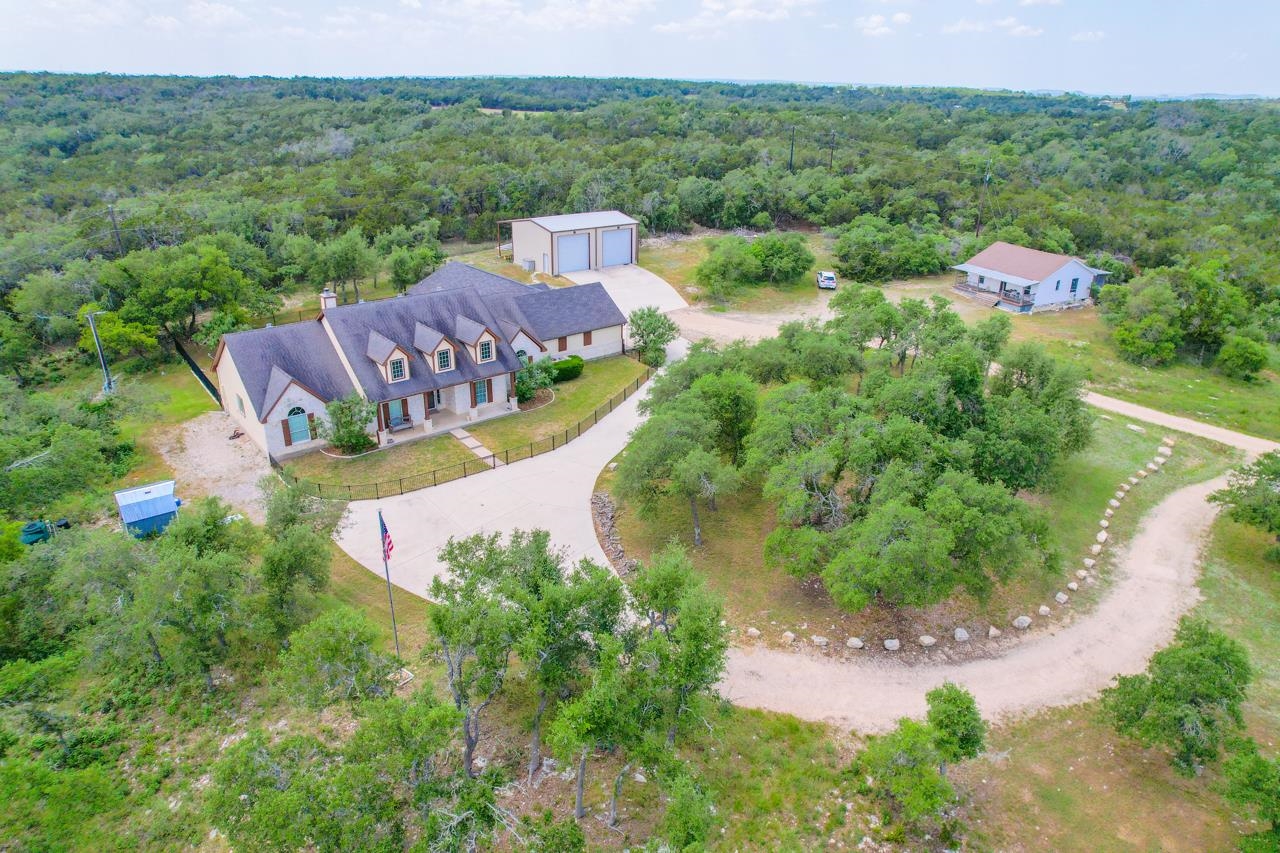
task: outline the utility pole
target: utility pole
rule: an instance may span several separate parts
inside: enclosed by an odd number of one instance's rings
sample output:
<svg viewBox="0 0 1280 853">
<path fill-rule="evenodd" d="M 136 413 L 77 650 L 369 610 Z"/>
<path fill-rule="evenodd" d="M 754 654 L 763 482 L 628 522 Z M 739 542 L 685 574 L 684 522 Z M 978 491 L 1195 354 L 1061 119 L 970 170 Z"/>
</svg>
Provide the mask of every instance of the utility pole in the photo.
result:
<svg viewBox="0 0 1280 853">
<path fill-rule="evenodd" d="M 791 129 L 791 135 L 789 161 L 788 169 L 790 173 L 794 173 L 794 155 L 795 147 L 796 127 L 793 125 Z"/>
<path fill-rule="evenodd" d="M 87 314 L 87 317 L 97 352 L 104 379 L 103 386 L 103 393 L 108 395 L 112 393 L 114 389 L 114 385 L 100 340 L 95 321 L 95 315 L 106 312 L 99 310 Z"/>
<path fill-rule="evenodd" d="M 123 257 L 125 253 L 119 228 L 113 204 L 109 204 L 108 211 L 112 226 L 118 253 L 118 257 Z"/>
<path fill-rule="evenodd" d="M 991 161 L 989 158 L 985 171 L 980 196 L 975 228 L 975 237 L 980 236 L 982 225 L 982 219 L 987 191 L 991 178 Z"/>
<path fill-rule="evenodd" d="M 829 171 L 833 171 L 834 153 L 836 138 L 836 134 L 833 129 L 831 132 L 831 138 L 829 158 Z"/>
</svg>

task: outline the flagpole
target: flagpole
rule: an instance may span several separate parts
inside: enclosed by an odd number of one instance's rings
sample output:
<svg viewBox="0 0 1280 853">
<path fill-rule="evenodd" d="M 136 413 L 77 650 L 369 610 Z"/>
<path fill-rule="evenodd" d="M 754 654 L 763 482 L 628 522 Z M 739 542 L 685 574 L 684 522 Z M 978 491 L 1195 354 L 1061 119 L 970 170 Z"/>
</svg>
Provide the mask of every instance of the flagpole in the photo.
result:
<svg viewBox="0 0 1280 853">
<path fill-rule="evenodd" d="M 386 581 L 396 655 L 398 659 L 401 657 L 398 639 L 398 631 L 395 613 L 394 600 L 390 578 L 386 544 L 385 523 L 382 516 L 381 510 L 378 510 L 380 545 L 384 567 L 384 574 Z"/>
</svg>

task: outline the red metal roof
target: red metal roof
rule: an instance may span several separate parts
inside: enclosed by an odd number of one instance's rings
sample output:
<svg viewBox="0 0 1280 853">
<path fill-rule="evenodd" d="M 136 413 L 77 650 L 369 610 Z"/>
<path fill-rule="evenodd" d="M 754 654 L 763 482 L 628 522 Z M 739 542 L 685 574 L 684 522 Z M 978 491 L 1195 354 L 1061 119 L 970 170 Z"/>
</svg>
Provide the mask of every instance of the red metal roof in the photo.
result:
<svg viewBox="0 0 1280 853">
<path fill-rule="evenodd" d="M 1076 259 L 1071 256 L 1047 252 L 1028 248 L 1001 241 L 997 241 L 965 262 L 973 266 L 1004 273 L 1030 281 L 1041 281 L 1067 263 Z"/>
</svg>

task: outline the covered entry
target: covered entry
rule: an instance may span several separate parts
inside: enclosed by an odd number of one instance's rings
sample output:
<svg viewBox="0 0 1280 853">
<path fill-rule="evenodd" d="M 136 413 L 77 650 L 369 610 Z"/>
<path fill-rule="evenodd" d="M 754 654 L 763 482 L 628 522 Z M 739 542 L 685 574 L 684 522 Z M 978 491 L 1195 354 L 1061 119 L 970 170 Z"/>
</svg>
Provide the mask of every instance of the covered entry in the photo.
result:
<svg viewBox="0 0 1280 853">
<path fill-rule="evenodd" d="M 633 262 L 632 249 L 634 229 L 627 228 L 602 232 L 602 261 L 601 266 L 605 267 L 629 264 Z"/>
<path fill-rule="evenodd" d="M 573 235 L 562 235 L 557 237 L 557 268 L 560 273 L 590 269 L 590 234 L 575 234 Z"/>
</svg>

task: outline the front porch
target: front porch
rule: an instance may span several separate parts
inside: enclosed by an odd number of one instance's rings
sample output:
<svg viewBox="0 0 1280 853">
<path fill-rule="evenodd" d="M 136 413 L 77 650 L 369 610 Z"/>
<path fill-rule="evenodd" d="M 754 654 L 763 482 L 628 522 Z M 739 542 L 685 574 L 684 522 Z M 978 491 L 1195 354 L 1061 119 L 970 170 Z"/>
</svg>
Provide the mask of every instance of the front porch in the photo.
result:
<svg viewBox="0 0 1280 853">
<path fill-rule="evenodd" d="M 415 420 L 412 415 L 388 418 L 377 432 L 376 439 L 379 445 L 384 447 L 446 433 L 457 428 L 464 428 L 518 411 L 515 400 L 503 400 L 477 404 L 476 408 L 459 411 L 443 408 L 428 410 L 425 417 L 421 415 Z"/>
<path fill-rule="evenodd" d="M 957 276 L 953 289 L 965 296 L 981 300 L 992 307 L 1019 313 L 1031 312 L 1035 303 L 1035 294 L 1025 292 L 1015 286 L 1008 286 L 1001 290 L 991 289 L 971 283 L 967 275 L 961 271 Z"/>
</svg>

